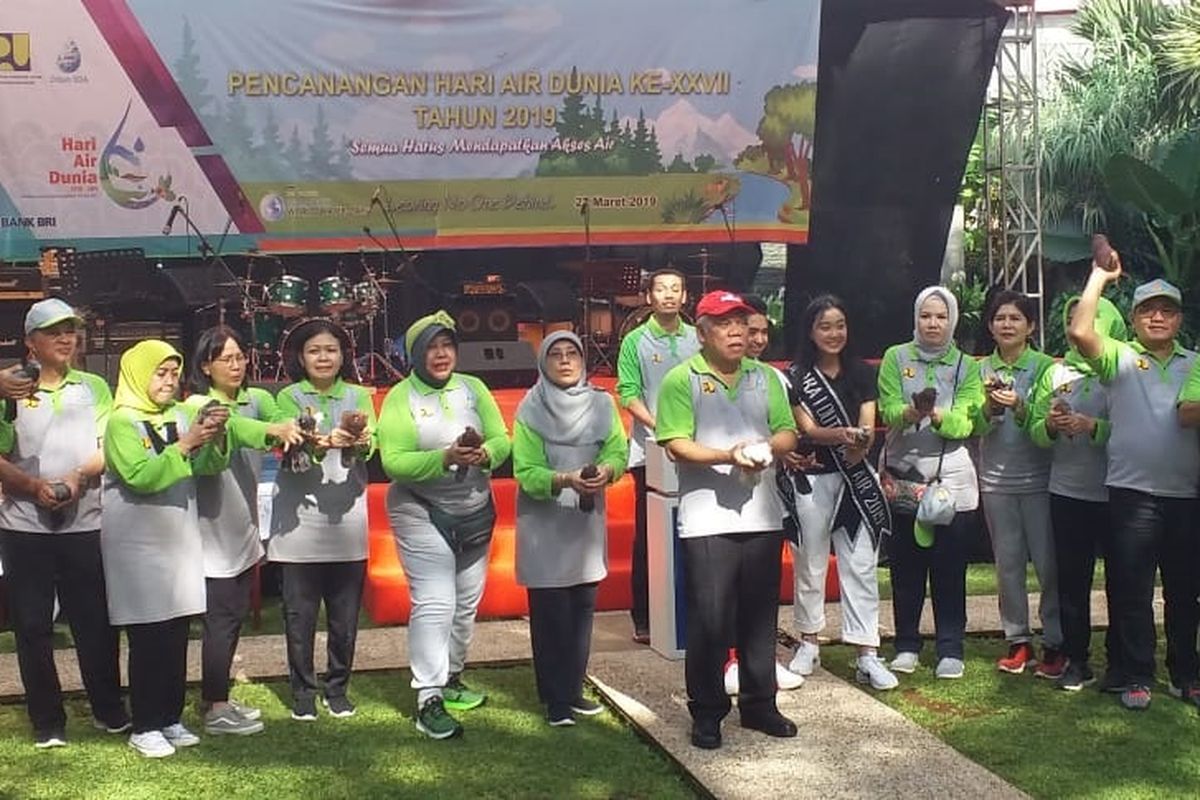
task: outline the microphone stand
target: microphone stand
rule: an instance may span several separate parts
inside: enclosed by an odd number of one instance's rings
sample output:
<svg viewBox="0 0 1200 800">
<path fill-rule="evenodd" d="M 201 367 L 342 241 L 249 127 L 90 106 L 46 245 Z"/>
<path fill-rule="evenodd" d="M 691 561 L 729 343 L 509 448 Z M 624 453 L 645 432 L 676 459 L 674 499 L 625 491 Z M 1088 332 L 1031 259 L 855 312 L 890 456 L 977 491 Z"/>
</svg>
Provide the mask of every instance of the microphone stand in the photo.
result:
<svg viewBox="0 0 1200 800">
<path fill-rule="evenodd" d="M 722 216 L 725 227 L 729 237 L 730 247 L 730 255 L 729 257 L 731 272 L 737 275 L 737 260 L 735 228 L 730 215 L 727 209 L 727 201 L 723 200 L 717 207 Z"/>
<path fill-rule="evenodd" d="M 194 222 L 187 208 L 183 203 L 177 206 L 184 219 L 185 229 L 189 234 L 194 233 L 198 240 L 198 251 L 202 258 L 207 262 L 218 265 L 228 277 L 230 282 L 238 286 L 239 293 L 243 295 L 243 305 L 252 301 L 246 287 L 242 286 L 238 279 L 223 258 L 219 249 L 214 249 L 205 235 Z M 224 325 L 225 309 L 225 298 L 219 296 L 215 304 L 218 309 L 218 325 Z M 230 216 L 221 239 L 222 246 L 229 229 L 233 223 Z M 204 308 L 212 308 L 211 304 Z M 256 333 L 252 330 L 252 336 Z"/>
<path fill-rule="evenodd" d="M 376 313 L 371 313 L 368 318 L 368 338 L 369 350 L 367 356 L 367 376 L 372 385 L 376 385 L 376 366 L 381 364 L 384 371 L 393 379 L 402 379 L 403 375 L 394 367 L 386 357 L 381 355 L 376 351 L 375 336 L 375 321 Z M 384 319 L 383 327 L 385 347 L 390 354 L 391 344 L 388 327 L 388 309 L 386 292 L 366 260 L 364 251 L 360 248 L 359 253 L 360 263 L 367 281 L 379 295 Z"/>
</svg>

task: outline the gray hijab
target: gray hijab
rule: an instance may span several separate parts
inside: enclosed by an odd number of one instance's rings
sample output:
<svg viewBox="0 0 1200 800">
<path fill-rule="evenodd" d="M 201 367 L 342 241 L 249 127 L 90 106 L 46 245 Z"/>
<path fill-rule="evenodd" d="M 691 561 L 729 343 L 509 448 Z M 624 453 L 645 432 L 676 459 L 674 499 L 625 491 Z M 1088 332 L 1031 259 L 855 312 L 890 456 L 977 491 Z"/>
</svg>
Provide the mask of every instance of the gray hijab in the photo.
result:
<svg viewBox="0 0 1200 800">
<path fill-rule="evenodd" d="M 957 300 L 952 291 L 942 286 L 934 285 L 923 289 L 917 296 L 914 303 L 914 322 L 913 341 L 922 359 L 928 361 L 936 361 L 942 359 L 954 346 L 954 335 L 959 318 L 959 313 Z M 937 297 L 945 303 L 948 314 L 948 333 L 945 343 L 938 345 L 924 342 L 921 338 L 919 332 L 919 322 L 921 306 L 931 297 Z"/>
<path fill-rule="evenodd" d="M 566 445 L 582 445 L 605 440 L 611 430 L 612 416 L 612 402 L 604 391 L 587 383 L 586 369 L 574 386 L 563 388 L 556 385 L 547 375 L 547 358 L 550 348 L 559 341 L 569 340 L 581 354 L 585 352 L 580 338 L 570 331 L 555 331 L 544 339 L 538 353 L 539 378 L 518 406 L 516 419 L 539 434 L 547 442 Z"/>
</svg>

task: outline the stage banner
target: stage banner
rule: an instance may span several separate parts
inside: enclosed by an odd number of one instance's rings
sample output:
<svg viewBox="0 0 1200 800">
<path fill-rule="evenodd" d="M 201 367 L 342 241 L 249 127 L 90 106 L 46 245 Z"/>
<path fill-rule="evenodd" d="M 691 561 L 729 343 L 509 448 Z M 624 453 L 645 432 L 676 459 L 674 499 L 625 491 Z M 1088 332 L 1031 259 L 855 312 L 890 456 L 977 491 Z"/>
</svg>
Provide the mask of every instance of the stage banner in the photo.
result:
<svg viewBox="0 0 1200 800">
<path fill-rule="evenodd" d="M 408 248 L 744 241 L 804 242 L 807 236 L 821 0 L 757 0 L 714 4 L 689 0 L 529 0 L 340 0 L 3 0 L 0 18 L 0 259 L 31 260 L 48 244 L 90 249 L 137 246 L 156 256 L 196 252 L 196 229 L 228 251 L 252 248 L 278 252 L 377 249 L 375 238 L 393 243 L 388 216 Z"/>
</svg>

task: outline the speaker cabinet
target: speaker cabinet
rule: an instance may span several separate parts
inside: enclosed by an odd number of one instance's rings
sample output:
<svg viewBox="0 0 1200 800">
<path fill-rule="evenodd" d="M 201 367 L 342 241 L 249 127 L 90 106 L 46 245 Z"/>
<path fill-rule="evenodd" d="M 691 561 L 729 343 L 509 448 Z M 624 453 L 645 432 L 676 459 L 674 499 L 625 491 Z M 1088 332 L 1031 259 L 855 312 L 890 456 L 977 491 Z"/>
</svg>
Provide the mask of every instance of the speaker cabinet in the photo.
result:
<svg viewBox="0 0 1200 800">
<path fill-rule="evenodd" d="M 501 341 L 514 342 L 518 339 L 517 332 L 516 305 L 514 296 L 507 295 L 465 295 L 459 297 L 454 306 L 457 326 L 457 336 L 460 342 L 477 341 Z"/>
</svg>

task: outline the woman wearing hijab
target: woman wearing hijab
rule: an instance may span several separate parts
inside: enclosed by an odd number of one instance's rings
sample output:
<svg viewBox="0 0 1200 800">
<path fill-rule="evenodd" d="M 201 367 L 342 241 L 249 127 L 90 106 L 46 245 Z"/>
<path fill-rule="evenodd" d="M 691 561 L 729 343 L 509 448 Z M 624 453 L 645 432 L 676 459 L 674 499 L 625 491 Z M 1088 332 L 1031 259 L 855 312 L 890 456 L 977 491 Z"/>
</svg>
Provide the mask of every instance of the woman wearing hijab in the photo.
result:
<svg viewBox="0 0 1200 800">
<path fill-rule="evenodd" d="M 207 602 L 202 643 L 201 709 L 206 733 L 247 735 L 262 731 L 261 710 L 234 702 L 229 696 L 229 674 L 243 622 L 249 610 L 254 569 L 264 554 L 258 524 L 258 485 L 262 470 L 262 452 L 275 440 L 297 445 L 301 439 L 294 420 L 281 420 L 273 396 L 263 389 L 246 387 L 247 347 L 239 334 L 231 328 L 220 326 L 204 330 L 198 338 L 189 379 L 189 405 L 201 407 L 215 400 L 229 409 L 234 426 L 239 427 L 248 441 L 231 453 L 229 468 L 216 475 L 198 476 L 196 482 L 198 512 L 203 550 Z"/>
<path fill-rule="evenodd" d="M 627 462 L 627 441 L 619 413 L 611 396 L 586 382 L 582 342 L 574 333 L 559 331 L 545 337 L 538 356 L 539 379 L 518 406 L 513 436 L 513 469 L 519 488 L 516 504 L 516 577 L 528 590 L 531 639 L 537 688 L 551 726 L 575 725 L 574 713 L 587 716 L 600 713 L 603 707 L 583 696 L 598 582 L 607 575 L 605 488 L 622 475 Z"/>
<path fill-rule="evenodd" d="M 281 564 L 283 597 L 293 720 L 316 720 L 316 695 L 321 690 L 314 668 L 314 642 L 320 605 L 324 602 L 327 620 L 327 663 L 322 700 L 330 715 L 340 718 L 353 716 L 356 710 L 347 693 L 353 663 L 367 555 L 366 461 L 375 450 L 375 413 L 369 390 L 348 382 L 353 373 L 351 341 L 343 328 L 328 320 L 317 318 L 302 323 L 289 332 L 284 349 L 285 366 L 295 382 L 280 391 L 276 399 L 281 417 L 302 420 L 301 428 L 309 426 L 303 458 L 287 459 L 278 473 L 267 552 L 271 561 Z M 364 425 L 357 434 L 345 427 L 347 415 L 357 415 Z"/>
<path fill-rule="evenodd" d="M 387 505 L 399 556 L 408 582 L 412 605 L 408 633 L 413 688 L 417 690 L 417 729 L 434 739 L 447 739 L 462 733 L 462 726 L 446 710 L 470 710 L 484 703 L 485 696 L 467 686 L 461 675 L 486 577 L 488 554 L 495 517 L 489 474 L 508 458 L 511 446 L 498 406 L 487 387 L 477 378 L 455 372 L 457 357 L 454 319 L 443 310 L 414 321 L 404 336 L 413 372 L 389 392 L 380 411 L 380 444 L 383 469 L 392 480 Z"/>
<path fill-rule="evenodd" d="M 1026 295 L 1010 290 L 999 291 L 991 298 L 984 315 L 995 346 L 994 352 L 980 363 L 985 395 L 975 420 L 975 432 L 979 437 L 979 474 L 981 498 L 995 560 L 1002 626 L 1010 650 L 996 662 L 998 671 L 1017 675 L 1035 663 L 1026 582 L 1028 564 L 1032 559 L 1042 592 L 1038 612 L 1042 627 L 1043 653 L 1035 668 L 1035 676 L 1057 680 L 1065 669 L 1055 559 L 1048 490 L 1050 455 L 1030 438 L 1032 392 L 1044 371 L 1054 364 L 1052 358 L 1029 345 L 1038 321 L 1036 303 Z"/>
<path fill-rule="evenodd" d="M 102 501 L 101 546 L 111 624 L 125 627 L 129 648 L 129 679 L 132 719 L 131 746 L 146 757 L 171 756 L 177 747 L 195 745 L 200 740 L 180 723 L 185 694 L 188 627 L 191 617 L 205 613 L 206 605 L 202 542 L 197 512 L 195 475 L 220 473 L 228 464 L 227 408 L 207 411 L 174 402 L 183 361 L 179 353 L 165 341 L 145 340 L 123 354 L 112 414 L 105 430 L 104 449 L 106 464 Z"/>
<path fill-rule="evenodd" d="M 1108 389 L 1085 358 L 1072 345 L 1061 362 L 1044 371 L 1035 390 L 1030 412 L 1030 434 L 1035 444 L 1052 450 L 1049 483 L 1050 509 L 1053 530 L 1063 642 L 1062 651 L 1068 663 L 1056 686 L 1066 691 L 1078 691 L 1095 679 L 1089 664 L 1089 646 L 1091 637 L 1090 598 L 1096 557 L 1109 530 L 1106 447 L 1111 429 L 1108 417 Z M 1108 299 L 1100 298 L 1095 328 L 1100 334 L 1121 342 L 1127 338 L 1126 326 L 1118 309 Z M 1114 674 L 1122 674 L 1114 615 L 1106 634 L 1107 663 Z M 1079 297 L 1069 299 L 1064 309 L 1064 330 L 1069 328 Z"/>
<path fill-rule="evenodd" d="M 938 678 L 953 679 L 963 676 L 963 643 L 966 622 L 965 579 L 967 554 L 964 512 L 976 509 L 980 500 L 976 472 L 964 441 L 972 434 L 973 420 L 982 395 L 978 364 L 954 346 L 953 335 L 958 319 L 957 301 L 951 291 L 938 285 L 921 290 L 914 303 L 914 339 L 888 348 L 882 360 L 878 378 L 880 416 L 889 430 L 884 449 L 884 467 L 891 475 L 922 483 L 937 479 L 952 494 L 956 514 L 950 525 L 918 526 L 913 515 L 893 512 L 893 532 L 889 544 L 897 654 L 890 666 L 894 672 L 913 673 L 918 666 L 922 642 L 919 625 L 928 579 L 931 588 L 935 619 L 937 663 L 935 673 Z"/>
</svg>

